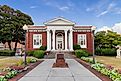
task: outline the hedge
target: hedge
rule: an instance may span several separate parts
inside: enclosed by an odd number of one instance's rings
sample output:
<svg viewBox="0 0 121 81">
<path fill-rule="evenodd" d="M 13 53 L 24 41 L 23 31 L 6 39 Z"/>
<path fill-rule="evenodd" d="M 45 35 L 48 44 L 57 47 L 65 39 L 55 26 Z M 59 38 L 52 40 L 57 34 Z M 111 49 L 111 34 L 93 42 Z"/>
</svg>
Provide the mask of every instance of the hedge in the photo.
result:
<svg viewBox="0 0 121 81">
<path fill-rule="evenodd" d="M 113 49 L 109 48 L 104 48 L 106 49 L 102 48 L 104 49 L 96 49 L 95 52 L 96 55 L 105 56 L 116 56 L 116 49 L 112 48 Z"/>
<path fill-rule="evenodd" d="M 75 53 L 76 57 L 81 58 L 81 57 L 85 57 L 89 56 L 89 53 L 85 50 L 75 50 Z"/>
<path fill-rule="evenodd" d="M 7 50 L 0 50 L 0 56 L 15 56 L 15 51 Z"/>
<path fill-rule="evenodd" d="M 80 50 L 81 49 L 80 45 L 73 45 L 73 49 L 76 50 Z"/>
<path fill-rule="evenodd" d="M 46 53 L 42 50 L 38 50 L 34 51 L 34 52 L 33 56 L 37 58 L 44 58 L 44 53 Z"/>
<path fill-rule="evenodd" d="M 27 51 L 27 55 L 29 56 L 33 56 L 34 52 L 34 50 L 29 50 L 31 51 Z"/>
<path fill-rule="evenodd" d="M 38 49 L 45 51 L 47 48 L 47 46 L 42 46 Z"/>
</svg>

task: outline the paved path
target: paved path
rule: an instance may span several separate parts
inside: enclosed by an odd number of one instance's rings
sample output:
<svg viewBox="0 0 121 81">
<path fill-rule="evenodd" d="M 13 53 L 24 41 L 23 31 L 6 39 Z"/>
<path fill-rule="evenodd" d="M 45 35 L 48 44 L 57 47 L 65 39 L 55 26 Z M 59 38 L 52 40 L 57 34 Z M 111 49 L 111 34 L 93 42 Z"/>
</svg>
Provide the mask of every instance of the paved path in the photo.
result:
<svg viewBox="0 0 121 81">
<path fill-rule="evenodd" d="M 40 64 L 35 68 L 19 80 L 20 81 L 101 81 L 101 80 L 88 70 L 76 61 L 73 59 L 68 59 L 66 60 L 69 66 L 69 68 L 52 68 L 52 66 L 55 60 L 53 59 L 46 59 L 45 61 Z"/>
</svg>

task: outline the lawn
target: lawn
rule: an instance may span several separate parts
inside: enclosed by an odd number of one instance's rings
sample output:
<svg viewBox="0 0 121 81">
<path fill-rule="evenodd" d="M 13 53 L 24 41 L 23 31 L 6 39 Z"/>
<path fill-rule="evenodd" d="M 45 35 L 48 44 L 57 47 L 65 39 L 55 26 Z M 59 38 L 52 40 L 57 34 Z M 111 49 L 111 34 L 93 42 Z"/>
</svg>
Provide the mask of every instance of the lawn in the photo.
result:
<svg viewBox="0 0 121 81">
<path fill-rule="evenodd" d="M 117 69 L 121 69 L 121 58 L 112 57 L 108 56 L 96 56 L 96 60 L 101 63 L 108 65 L 110 65 L 116 68 Z"/>
<path fill-rule="evenodd" d="M 0 59 L 7 58 L 9 56 L 0 56 Z"/>
<path fill-rule="evenodd" d="M 23 61 L 23 57 L 18 57 L 20 58 L 16 57 L 10 57 L 6 58 L 0 59 L 0 70 L 7 67 L 14 65 L 22 65 Z M 34 58 L 32 57 L 27 57 L 30 58 Z"/>
</svg>

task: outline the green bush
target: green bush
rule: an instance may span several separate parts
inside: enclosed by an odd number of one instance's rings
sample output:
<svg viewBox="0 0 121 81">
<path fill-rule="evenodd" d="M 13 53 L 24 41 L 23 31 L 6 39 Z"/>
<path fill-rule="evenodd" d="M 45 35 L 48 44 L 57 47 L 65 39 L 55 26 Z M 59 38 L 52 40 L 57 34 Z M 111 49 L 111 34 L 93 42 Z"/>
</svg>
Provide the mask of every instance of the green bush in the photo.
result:
<svg viewBox="0 0 121 81">
<path fill-rule="evenodd" d="M 106 49 L 96 49 L 95 53 L 96 55 L 105 56 L 116 56 L 116 49 L 112 48 L 113 49 L 109 48 L 104 48 Z"/>
<path fill-rule="evenodd" d="M 35 52 L 34 50 L 34 55 L 33 56 L 37 58 L 44 58 L 44 51 L 42 50 L 36 50 Z"/>
<path fill-rule="evenodd" d="M 73 48 L 75 50 L 80 50 L 81 49 L 80 45 L 74 45 Z"/>
<path fill-rule="evenodd" d="M 0 76 L 0 81 L 8 81 L 7 78 L 6 80 L 4 76 Z"/>
<path fill-rule="evenodd" d="M 75 50 L 75 53 L 76 57 L 81 58 L 81 57 L 85 57 L 89 56 L 89 53 L 87 51 L 83 50 Z"/>
<path fill-rule="evenodd" d="M 47 46 L 41 46 L 40 49 L 41 50 L 45 51 L 47 48 Z"/>
<path fill-rule="evenodd" d="M 34 52 L 33 50 L 31 51 L 32 50 L 28 51 L 27 52 L 28 57 L 29 56 L 33 56 Z"/>
<path fill-rule="evenodd" d="M 33 58 L 27 58 L 27 63 L 33 63 L 37 62 L 37 59 Z"/>
<path fill-rule="evenodd" d="M 7 50 L 0 50 L 0 56 L 15 56 L 15 51 Z"/>
</svg>

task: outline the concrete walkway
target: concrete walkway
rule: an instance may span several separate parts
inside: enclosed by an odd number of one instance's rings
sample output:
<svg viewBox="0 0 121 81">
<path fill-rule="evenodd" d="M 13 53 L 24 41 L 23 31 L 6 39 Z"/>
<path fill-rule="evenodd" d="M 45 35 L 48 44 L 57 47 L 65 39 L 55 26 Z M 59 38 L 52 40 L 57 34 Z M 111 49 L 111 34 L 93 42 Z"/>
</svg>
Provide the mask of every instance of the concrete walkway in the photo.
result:
<svg viewBox="0 0 121 81">
<path fill-rule="evenodd" d="M 101 81 L 101 80 L 88 70 L 76 61 L 73 59 L 68 59 L 66 60 L 69 66 L 69 68 L 52 68 L 52 66 L 55 60 L 53 59 L 46 59 L 45 61 L 40 64 L 35 68 L 19 80 L 20 81 Z"/>
</svg>

